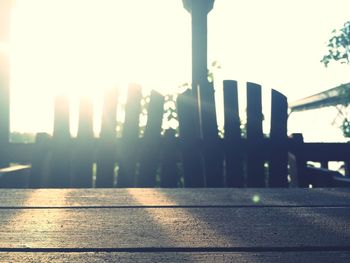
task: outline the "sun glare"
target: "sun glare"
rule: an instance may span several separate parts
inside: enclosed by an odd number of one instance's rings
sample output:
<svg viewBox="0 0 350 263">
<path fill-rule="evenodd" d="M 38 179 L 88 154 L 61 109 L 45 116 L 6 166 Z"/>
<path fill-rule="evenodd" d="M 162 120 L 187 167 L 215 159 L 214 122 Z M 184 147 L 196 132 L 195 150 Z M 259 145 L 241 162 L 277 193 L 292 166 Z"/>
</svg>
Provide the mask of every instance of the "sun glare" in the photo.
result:
<svg viewBox="0 0 350 263">
<path fill-rule="evenodd" d="M 164 94 L 175 92 L 180 84 L 191 82 L 191 19 L 180 0 L 15 0 L 11 28 L 11 46 L 1 43 L 0 49 L 10 51 L 11 59 L 11 130 L 25 132 L 52 132 L 53 118 L 53 100 L 56 95 L 67 94 L 71 101 L 71 132 L 75 135 L 79 96 L 89 96 L 94 98 L 95 132 L 99 129 L 98 121 L 101 116 L 101 105 L 104 91 L 117 87 L 124 93 L 129 83 L 139 83 L 145 92 L 154 88 Z M 349 82 L 349 65 L 333 65 L 326 69 L 320 62 L 332 30 L 337 28 L 350 19 L 348 12 L 350 5 L 348 0 L 305 1 L 253 0 L 240 1 L 224 0 L 215 0 L 214 9 L 208 14 L 208 66 L 214 61 L 219 61 L 221 69 L 214 72 L 215 90 L 219 108 L 218 112 L 222 111 L 222 79 L 236 79 L 244 86 L 246 81 L 260 83 L 265 90 L 276 89 L 286 95 L 290 102 L 345 83 Z M 297 125 L 290 121 L 291 132 L 306 132 L 299 127 L 304 127 L 306 122 L 298 118 Z"/>
<path fill-rule="evenodd" d="M 181 1 L 166 1 L 155 0 L 145 1 L 133 0 L 129 1 L 113 0 L 92 1 L 80 0 L 69 1 L 65 0 L 17 0 L 14 11 L 11 41 L 12 73 L 11 81 L 12 129 L 28 128 L 29 119 L 35 131 L 48 130 L 47 123 L 52 124 L 52 105 L 53 97 L 59 94 L 67 94 L 74 103 L 81 96 L 90 96 L 101 101 L 104 91 L 117 86 L 123 91 L 131 81 L 141 84 L 145 90 L 155 89 L 165 94 L 174 90 L 179 85 L 190 80 L 190 17 L 183 8 Z M 24 112 L 33 117 L 23 119 Z M 77 105 L 72 105 L 72 109 L 77 109 Z"/>
</svg>

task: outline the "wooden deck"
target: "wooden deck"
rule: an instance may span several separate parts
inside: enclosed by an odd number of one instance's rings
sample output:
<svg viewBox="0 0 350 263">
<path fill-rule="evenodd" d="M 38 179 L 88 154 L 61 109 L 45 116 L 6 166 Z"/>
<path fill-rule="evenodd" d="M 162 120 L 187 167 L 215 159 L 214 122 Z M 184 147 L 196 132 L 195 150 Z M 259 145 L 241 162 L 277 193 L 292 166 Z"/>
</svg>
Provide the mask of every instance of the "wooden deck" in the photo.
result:
<svg viewBox="0 0 350 263">
<path fill-rule="evenodd" d="M 82 262 L 120 261 L 127 262 L 175 262 L 180 261 L 217 262 L 350 262 L 350 189 L 340 189 L 89 189 L 78 190 L 74 189 L 0 190 L 0 262 L 24 261 L 43 262 L 51 261 Z"/>
</svg>

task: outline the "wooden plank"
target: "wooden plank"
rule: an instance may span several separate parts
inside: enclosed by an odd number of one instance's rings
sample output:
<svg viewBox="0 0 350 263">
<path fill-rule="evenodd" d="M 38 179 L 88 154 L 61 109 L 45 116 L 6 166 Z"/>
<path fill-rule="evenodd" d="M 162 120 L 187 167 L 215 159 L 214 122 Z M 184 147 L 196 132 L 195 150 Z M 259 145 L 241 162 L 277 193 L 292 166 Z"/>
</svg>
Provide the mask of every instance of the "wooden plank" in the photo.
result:
<svg viewBox="0 0 350 263">
<path fill-rule="evenodd" d="M 71 181 L 71 158 L 70 135 L 70 119 L 69 102 L 68 97 L 62 95 L 55 98 L 54 129 L 52 139 L 52 154 L 50 162 L 50 174 L 48 182 L 48 187 L 55 188 L 61 188 L 70 187 Z"/>
<path fill-rule="evenodd" d="M 127 102 L 125 108 L 125 121 L 123 127 L 121 147 L 121 153 L 119 165 L 118 175 L 118 179 L 117 183 L 118 187 L 134 187 L 136 183 L 136 169 L 137 157 L 139 145 L 139 118 L 141 111 L 141 102 L 142 94 L 141 87 L 137 85 L 133 84 L 128 87 L 128 95 Z"/>
<path fill-rule="evenodd" d="M 238 99 L 237 82 L 232 80 L 225 80 L 224 83 L 224 142 L 225 159 L 226 173 L 226 186 L 231 187 L 243 187 L 245 184 L 243 166 L 243 157 L 241 144 L 241 140 L 240 119 L 239 114 Z"/>
<path fill-rule="evenodd" d="M 37 133 L 35 139 L 35 147 L 33 153 L 31 157 L 31 161 L 32 165 L 30 178 L 29 183 L 29 188 L 39 188 L 48 186 L 48 181 L 49 169 L 51 154 L 50 150 L 51 144 L 51 136 L 46 133 Z"/>
<path fill-rule="evenodd" d="M 180 182 L 180 178 L 177 164 L 178 156 L 178 148 L 176 142 L 175 134 L 175 130 L 170 128 L 165 131 L 164 138 L 162 146 L 162 152 L 161 156 L 162 156 L 161 164 L 160 187 L 179 187 Z"/>
<path fill-rule="evenodd" d="M 138 248 L 177 248 L 181 247 L 200 248 L 220 247 L 225 248 L 271 248 L 310 249 L 321 248 L 328 249 L 346 248 L 350 251 L 350 229 L 349 225 L 350 211 L 349 207 L 329 208 L 320 207 L 316 208 L 285 207 L 241 208 L 180 208 L 126 208 L 54 209 L 0 209 L 0 248 L 4 249 L 13 248 Z"/>
<path fill-rule="evenodd" d="M 262 111 L 261 90 L 261 86 L 257 84 L 253 83 L 247 83 L 247 136 L 248 144 L 247 167 L 247 187 L 265 187 L 265 180 L 264 161 L 262 155 L 263 148 L 262 145 L 263 136 L 262 125 L 263 116 Z"/>
<path fill-rule="evenodd" d="M 64 252 L 46 253 L 40 252 L 36 253 L 24 252 L 4 252 L 0 253 L 0 261 L 7 262 L 153 262 L 227 262 L 245 263 L 254 262 L 268 263 L 272 262 L 287 263 L 292 263 L 296 262 L 303 263 L 317 262 L 322 263 L 334 262 L 335 259 L 337 263 L 348 263 L 350 259 L 350 252 L 346 251 L 322 251 L 320 252 L 163 252 L 143 253 L 113 252 L 109 253 L 103 252 L 95 253 L 91 252 L 79 253 L 70 253 Z"/>
<path fill-rule="evenodd" d="M 306 189 L 302 188 L 296 189 L 249 189 L 245 188 L 241 189 L 212 189 L 208 188 L 180 189 L 140 189 L 134 188 L 132 189 L 36 189 L 38 190 L 24 189 L 19 190 L 13 189 L 1 189 L 0 194 L 0 207 L 112 207 L 153 206 L 157 207 L 162 206 L 168 207 L 187 206 L 197 206 L 201 207 L 206 206 L 237 206 L 241 207 L 250 206 L 350 206 L 350 189 L 346 188 L 324 189 L 320 188 L 314 189 Z"/>
<path fill-rule="evenodd" d="M 216 113 L 214 93 L 214 88 L 212 83 L 203 82 L 199 88 L 199 105 L 200 119 L 201 135 L 202 135 L 204 170 L 206 185 L 208 187 L 224 187 L 223 166 L 223 149 L 220 147 L 219 142 L 218 130 L 216 117 Z"/>
<path fill-rule="evenodd" d="M 137 186 L 142 187 L 156 187 L 156 175 L 159 164 L 160 152 L 161 127 L 162 125 L 164 101 L 164 96 L 157 92 L 153 90 L 151 93 L 147 116 L 147 122 L 144 133 L 140 161 L 139 177 L 137 181 Z"/>
<path fill-rule="evenodd" d="M 81 98 L 79 108 L 79 121 L 77 137 L 76 144 L 73 151 L 72 162 L 72 187 L 79 188 L 85 188 L 93 186 L 93 176 L 92 172 L 93 166 L 93 151 L 94 147 L 93 142 L 94 135 L 93 134 L 93 103 L 91 98 Z"/>
<path fill-rule="evenodd" d="M 205 182 L 204 181 L 204 172 L 202 162 L 202 155 L 201 148 L 199 143 L 200 133 L 198 129 L 199 125 L 196 118 L 197 106 L 196 102 L 193 97 L 191 90 L 187 90 L 178 96 L 177 101 L 177 109 L 179 124 L 179 139 L 182 163 L 184 172 L 184 181 L 185 187 L 203 187 Z"/>
<path fill-rule="evenodd" d="M 270 149 L 269 172 L 269 187 L 288 187 L 288 182 L 287 178 L 288 172 L 288 159 L 287 136 L 288 105 L 287 99 L 284 95 L 275 90 L 271 90 L 271 120 L 270 137 L 272 149 Z"/>
<path fill-rule="evenodd" d="M 113 89 L 105 93 L 102 117 L 100 137 L 98 148 L 97 161 L 97 169 L 96 182 L 95 186 L 99 188 L 104 187 L 113 187 L 114 185 L 115 174 L 116 148 L 114 142 L 116 135 L 117 101 L 118 95 L 117 90 Z"/>
</svg>

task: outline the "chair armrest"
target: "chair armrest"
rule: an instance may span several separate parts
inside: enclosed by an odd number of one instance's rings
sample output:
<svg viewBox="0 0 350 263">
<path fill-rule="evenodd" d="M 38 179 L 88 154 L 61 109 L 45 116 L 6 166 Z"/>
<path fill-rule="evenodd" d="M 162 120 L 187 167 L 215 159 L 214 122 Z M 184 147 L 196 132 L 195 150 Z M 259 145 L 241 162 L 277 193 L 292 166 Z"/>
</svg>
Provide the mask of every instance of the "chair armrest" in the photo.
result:
<svg viewBox="0 0 350 263">
<path fill-rule="evenodd" d="M 325 168 L 308 167 L 306 168 L 306 172 L 305 174 L 307 183 L 312 185 L 314 187 L 330 187 L 334 186 L 334 178 L 338 178 L 343 177 L 339 172 L 332 170 L 325 169 Z"/>
<path fill-rule="evenodd" d="M 13 166 L 6 167 L 4 168 L 0 168 L 0 188 L 24 188 L 28 187 L 28 182 L 30 174 L 31 169 L 31 165 L 15 165 Z"/>
<path fill-rule="evenodd" d="M 336 187 L 350 187 L 350 177 L 348 176 L 336 175 L 334 176 L 333 177 L 333 186 Z"/>
</svg>

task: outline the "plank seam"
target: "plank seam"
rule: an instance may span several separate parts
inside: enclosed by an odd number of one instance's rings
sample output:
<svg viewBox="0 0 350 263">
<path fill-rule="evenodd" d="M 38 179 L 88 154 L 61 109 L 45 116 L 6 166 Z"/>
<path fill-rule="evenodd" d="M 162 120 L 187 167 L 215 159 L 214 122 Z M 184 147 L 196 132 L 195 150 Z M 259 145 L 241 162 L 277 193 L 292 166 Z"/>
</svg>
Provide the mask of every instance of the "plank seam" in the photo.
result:
<svg viewBox="0 0 350 263">
<path fill-rule="evenodd" d="M 125 209 L 156 208 L 180 209 L 187 208 L 245 208 L 250 209 L 254 208 L 254 209 L 258 208 L 262 209 L 267 208 L 350 208 L 350 205 L 204 205 L 200 206 L 196 205 L 144 205 L 126 206 L 120 205 L 122 206 L 0 206 L 0 209 L 59 209 Z"/>
<path fill-rule="evenodd" d="M 136 247 L 114 248 L 30 248 L 26 247 L 22 248 L 0 248 L 0 253 L 16 252 L 31 253 L 53 253 L 57 252 L 70 253 L 105 252 L 115 252 L 138 253 L 148 253 L 161 252 L 168 253 L 172 252 L 177 253 L 185 253 L 208 252 L 237 252 L 241 253 L 262 252 L 338 252 L 343 251 L 350 252 L 350 246 L 294 246 L 290 247 Z"/>
</svg>

